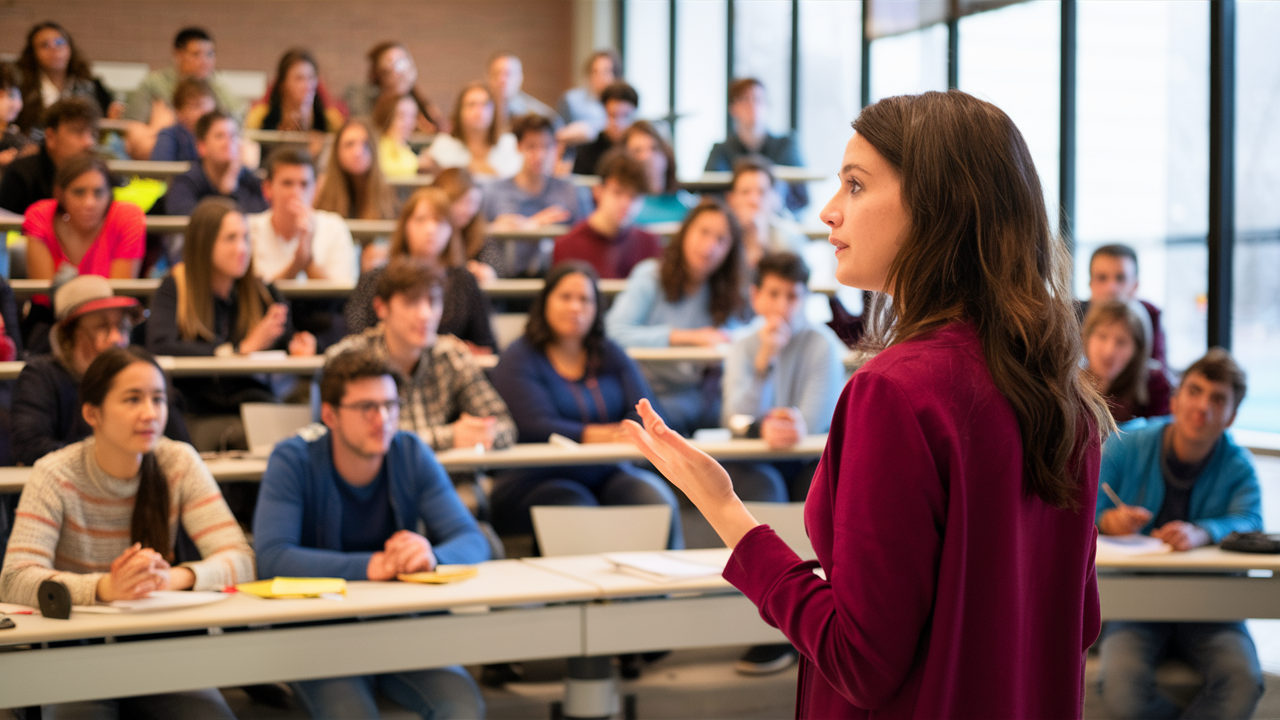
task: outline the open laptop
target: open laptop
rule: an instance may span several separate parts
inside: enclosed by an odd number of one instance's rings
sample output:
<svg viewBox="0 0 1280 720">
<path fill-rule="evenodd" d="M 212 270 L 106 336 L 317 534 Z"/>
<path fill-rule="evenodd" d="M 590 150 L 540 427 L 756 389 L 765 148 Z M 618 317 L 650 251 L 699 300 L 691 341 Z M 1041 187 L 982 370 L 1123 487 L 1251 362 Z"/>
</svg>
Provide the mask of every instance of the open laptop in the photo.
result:
<svg viewBox="0 0 1280 720">
<path fill-rule="evenodd" d="M 257 458 L 268 458 L 276 443 L 294 436 L 299 430 L 312 422 L 312 408 L 305 404 L 243 403 L 241 407 L 241 415 L 250 457 Z"/>
</svg>

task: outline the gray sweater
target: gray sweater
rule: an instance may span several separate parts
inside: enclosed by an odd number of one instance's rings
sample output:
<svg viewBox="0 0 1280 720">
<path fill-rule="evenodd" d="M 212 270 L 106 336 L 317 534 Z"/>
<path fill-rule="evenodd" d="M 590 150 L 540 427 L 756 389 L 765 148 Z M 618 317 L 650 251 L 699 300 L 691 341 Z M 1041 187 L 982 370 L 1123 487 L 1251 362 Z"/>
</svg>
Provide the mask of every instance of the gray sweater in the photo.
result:
<svg viewBox="0 0 1280 720">
<path fill-rule="evenodd" d="M 729 417 L 740 414 L 760 418 L 773 408 L 794 406 L 800 410 L 809 433 L 823 433 L 828 431 L 835 406 L 845 380 L 843 362 L 844 346 L 831 330 L 824 325 L 803 324 L 796 328 L 789 342 L 782 349 L 769 372 L 762 377 L 755 372 L 754 361 L 761 342 L 759 331 L 740 335 L 733 343 L 724 364 L 722 422 L 727 428 Z"/>
</svg>

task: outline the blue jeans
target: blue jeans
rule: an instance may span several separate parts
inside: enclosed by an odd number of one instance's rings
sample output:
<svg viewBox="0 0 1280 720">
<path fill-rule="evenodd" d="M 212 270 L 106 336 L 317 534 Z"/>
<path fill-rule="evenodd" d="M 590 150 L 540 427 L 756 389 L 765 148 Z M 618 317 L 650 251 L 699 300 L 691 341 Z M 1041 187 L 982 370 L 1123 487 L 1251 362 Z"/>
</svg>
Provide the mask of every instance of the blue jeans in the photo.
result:
<svg viewBox="0 0 1280 720">
<path fill-rule="evenodd" d="M 668 549 L 684 549 L 679 503 L 671 486 L 660 476 L 625 462 L 616 466 L 602 466 L 551 468 L 545 470 L 504 472 L 497 475 L 491 497 L 494 527 L 502 535 L 532 534 L 533 530 L 530 509 L 534 506 L 573 506 L 668 505 L 673 510 L 668 545 Z"/>
<path fill-rule="evenodd" d="M 42 717 L 51 720 L 114 720 L 121 717 L 149 720 L 168 720 L 172 718 L 215 719 L 235 720 L 235 716 L 217 689 L 201 690 L 106 700 L 77 702 L 43 706 Z"/>
<path fill-rule="evenodd" d="M 1254 643 L 1242 622 L 1213 623 L 1127 622 L 1106 622 L 1100 644 L 1099 693 L 1108 712 L 1113 718 L 1250 718 L 1263 692 L 1263 679 Z M 1186 662 L 1202 676 L 1204 684 L 1189 706 L 1184 709 L 1156 686 L 1156 669 L 1161 661 L 1173 656 Z"/>
<path fill-rule="evenodd" d="M 427 720 L 442 720 L 458 718 L 483 718 L 485 709 L 480 690 L 469 674 L 459 666 L 375 675 L 290 682 L 296 696 L 315 720 L 369 718 L 379 718 L 374 695 L 376 690 Z"/>
</svg>

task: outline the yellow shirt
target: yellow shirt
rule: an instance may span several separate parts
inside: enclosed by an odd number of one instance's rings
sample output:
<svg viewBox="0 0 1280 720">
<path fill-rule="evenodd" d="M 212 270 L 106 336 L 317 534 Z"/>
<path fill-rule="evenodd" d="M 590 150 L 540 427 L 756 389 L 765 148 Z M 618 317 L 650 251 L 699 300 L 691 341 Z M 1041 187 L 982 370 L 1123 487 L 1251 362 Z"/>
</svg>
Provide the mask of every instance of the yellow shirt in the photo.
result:
<svg viewBox="0 0 1280 720">
<path fill-rule="evenodd" d="M 378 148 L 379 162 L 384 176 L 388 178 L 403 178 L 416 176 L 418 169 L 418 157 L 407 144 L 401 143 L 389 136 L 384 136 L 379 139 Z"/>
</svg>

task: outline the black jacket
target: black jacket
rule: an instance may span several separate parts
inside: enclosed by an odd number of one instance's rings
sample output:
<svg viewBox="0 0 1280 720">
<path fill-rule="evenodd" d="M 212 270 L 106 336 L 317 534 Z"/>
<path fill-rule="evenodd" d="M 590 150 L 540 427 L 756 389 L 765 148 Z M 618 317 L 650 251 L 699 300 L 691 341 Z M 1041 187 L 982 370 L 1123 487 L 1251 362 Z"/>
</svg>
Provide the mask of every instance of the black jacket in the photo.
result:
<svg viewBox="0 0 1280 720">
<path fill-rule="evenodd" d="M 52 197 L 53 182 L 56 169 L 42 141 L 39 150 L 36 154 L 14 160 L 5 171 L 0 182 L 0 207 L 22 215 L 30 205 L 38 201 Z"/>
<path fill-rule="evenodd" d="M 14 462 L 30 466 L 44 455 L 92 435 L 92 430 L 83 418 L 78 396 L 78 384 L 69 372 L 51 355 L 37 357 L 27 362 L 19 376 L 15 387 L 12 410 L 12 437 Z M 168 418 L 164 433 L 170 439 L 186 442 L 191 442 L 180 410 L 175 404 L 177 398 L 170 392 Z"/>
</svg>

